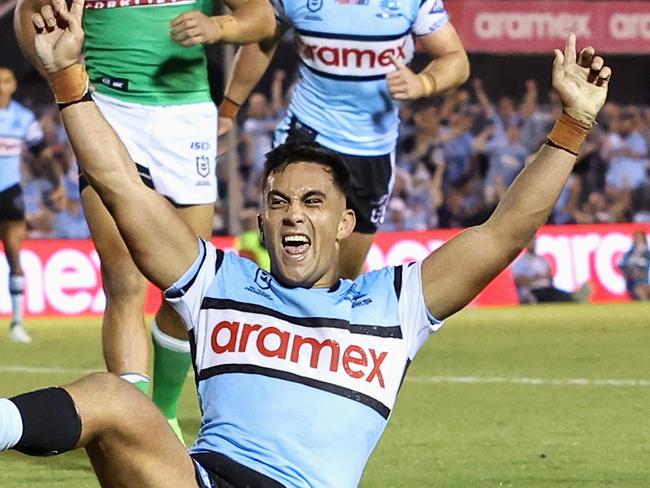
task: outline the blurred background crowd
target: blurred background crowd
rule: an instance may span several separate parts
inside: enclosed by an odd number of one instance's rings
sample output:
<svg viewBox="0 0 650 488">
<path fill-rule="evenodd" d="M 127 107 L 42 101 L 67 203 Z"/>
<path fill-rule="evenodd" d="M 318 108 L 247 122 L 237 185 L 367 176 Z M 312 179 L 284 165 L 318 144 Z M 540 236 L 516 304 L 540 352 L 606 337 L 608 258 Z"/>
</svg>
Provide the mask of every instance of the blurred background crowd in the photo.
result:
<svg viewBox="0 0 650 488">
<path fill-rule="evenodd" d="M 474 78 L 461 89 L 440 98 L 403 105 L 401 130 L 396 157 L 396 174 L 393 193 L 381 231 L 419 230 L 468 226 L 483 222 L 494 208 L 508 186 L 542 143 L 561 108 L 552 93 L 541 92 L 535 80 L 522 80 L 521 96 L 490 95 L 480 78 Z M 650 154 L 650 107 L 612 103 L 607 105 L 583 149 L 575 168 L 550 218 L 552 224 L 636 222 L 650 222 Z M 48 148 L 39 159 L 25 153 L 22 170 L 28 223 L 31 238 L 88 238 L 89 234 L 79 202 L 76 163 L 54 105 L 34 103 L 29 98 L 20 100 L 37 113 Z M 242 205 L 236 210 L 242 229 L 254 227 L 256 211 L 259 205 L 259 181 L 265 154 L 272 146 L 274 127 L 283 117 L 292 83 L 279 68 L 272 73 L 267 92 L 255 92 L 240 112 L 235 138 L 238 172 L 226 172 L 220 163 L 220 195 L 213 229 L 215 234 L 228 234 L 228 191 L 240 192 Z"/>
</svg>

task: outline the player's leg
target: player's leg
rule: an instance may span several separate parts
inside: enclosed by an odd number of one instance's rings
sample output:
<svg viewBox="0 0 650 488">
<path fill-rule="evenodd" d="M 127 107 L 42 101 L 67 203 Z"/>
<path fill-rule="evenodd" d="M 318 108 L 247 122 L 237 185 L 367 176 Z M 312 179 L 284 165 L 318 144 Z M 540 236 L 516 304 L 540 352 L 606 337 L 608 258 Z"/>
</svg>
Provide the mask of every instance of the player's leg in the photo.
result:
<svg viewBox="0 0 650 488">
<path fill-rule="evenodd" d="M 150 108 L 146 133 L 155 134 L 155 138 L 149 137 L 147 148 L 141 148 L 155 190 L 169 199 L 175 205 L 180 216 L 200 236 L 209 239 L 211 235 L 214 202 L 216 198 L 217 113 L 214 104 L 210 102 L 193 104 Z M 185 328 L 177 314 L 164 301 L 152 326 L 154 349 L 154 380 L 153 399 L 182 438 L 177 421 L 178 401 L 191 364 L 189 349 Z"/>
<path fill-rule="evenodd" d="M 24 276 L 20 261 L 20 250 L 22 242 L 26 237 L 27 233 L 26 223 L 24 219 L 24 204 L 20 185 L 16 185 L 0 193 L 0 239 L 3 244 L 6 257 L 9 267 L 9 280 L 8 287 L 10 294 L 12 310 L 12 315 L 9 338 L 14 342 L 28 343 L 32 340 L 23 325 L 24 289 Z"/>
<path fill-rule="evenodd" d="M 149 339 L 145 328 L 143 311 L 147 282 L 135 266 L 113 220 L 96 193 L 91 187 L 85 186 L 82 190 L 82 203 L 94 243 L 100 258 L 103 286 L 106 297 L 106 305 L 102 325 L 102 343 L 105 361 L 108 371 L 122 376 L 146 393 L 148 389 L 148 363 Z"/>
<path fill-rule="evenodd" d="M 154 377 L 153 400 L 167 418 L 181 440 L 182 434 L 177 420 L 179 399 L 191 364 L 190 349 L 185 328 L 179 316 L 167 303 L 163 301 L 152 326 L 152 332 L 154 348 Z M 194 231 L 198 235 L 209 241 L 211 235 L 212 221 L 214 213 L 214 204 L 177 207 L 177 213 Z"/>
<path fill-rule="evenodd" d="M 12 310 L 12 315 L 10 327 L 10 338 L 13 342 L 30 343 L 32 339 L 25 329 L 23 323 L 24 299 L 24 277 L 19 258 L 21 244 L 26 236 L 26 224 L 24 220 L 18 221 L 7 221 L 0 223 L 0 233 L 9 266 L 9 280 L 8 287 L 10 294 Z"/>
<path fill-rule="evenodd" d="M 356 217 L 356 225 L 353 233 L 341 243 L 339 262 L 341 277 L 350 279 L 354 279 L 364 271 L 366 257 L 374 240 L 376 232 L 383 221 L 386 209 L 393 185 L 393 156 L 389 154 L 375 157 L 365 157 L 346 155 L 342 155 L 348 167 L 351 177 L 351 193 L 348 197 L 348 205 L 354 210 Z"/>
<path fill-rule="evenodd" d="M 101 485 L 108 487 L 197 488 L 197 484 L 193 464 L 183 445 L 178 440 L 154 404 L 130 384 L 109 373 L 95 373 L 62 388 L 50 388 L 0 400 L 0 450 L 14 449 L 30 455 L 45 455 L 64 452 L 77 448 L 85 448 Z"/>
</svg>

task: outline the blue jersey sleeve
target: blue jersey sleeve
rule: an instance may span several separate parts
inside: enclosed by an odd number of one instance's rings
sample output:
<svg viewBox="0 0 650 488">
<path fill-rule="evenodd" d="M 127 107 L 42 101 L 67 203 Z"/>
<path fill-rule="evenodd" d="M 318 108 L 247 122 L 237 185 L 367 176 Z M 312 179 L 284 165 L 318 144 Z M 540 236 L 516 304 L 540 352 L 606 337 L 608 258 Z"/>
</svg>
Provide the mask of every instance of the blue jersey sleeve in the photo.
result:
<svg viewBox="0 0 650 488">
<path fill-rule="evenodd" d="M 412 28 L 412 32 L 418 36 L 423 36 L 434 32 L 449 22 L 449 18 L 442 0 L 424 0 L 418 10 L 417 16 Z"/>
</svg>

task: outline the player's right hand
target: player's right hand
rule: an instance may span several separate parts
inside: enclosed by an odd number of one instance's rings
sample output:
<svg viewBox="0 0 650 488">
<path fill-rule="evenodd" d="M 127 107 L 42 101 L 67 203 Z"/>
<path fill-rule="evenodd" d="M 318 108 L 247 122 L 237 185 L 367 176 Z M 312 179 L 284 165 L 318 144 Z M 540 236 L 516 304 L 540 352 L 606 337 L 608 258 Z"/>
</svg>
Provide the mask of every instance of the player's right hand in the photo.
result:
<svg viewBox="0 0 650 488">
<path fill-rule="evenodd" d="M 556 48 L 552 74 L 552 84 L 560 99 L 564 111 L 575 119 L 585 123 L 591 125 L 605 102 L 608 84 L 612 73 L 610 68 L 604 65 L 604 61 L 602 57 L 596 55 L 593 47 L 589 46 L 576 53 L 576 34 L 570 34 L 566 42 L 564 53 Z"/>
<path fill-rule="evenodd" d="M 61 70 L 78 62 L 83 47 L 84 35 L 81 25 L 84 4 L 84 0 L 74 0 L 69 10 L 65 0 L 52 0 L 51 4 L 47 4 L 40 8 L 40 12 L 33 15 L 31 19 L 36 32 L 35 39 L 36 52 L 46 71 L 52 73 Z"/>
<path fill-rule="evenodd" d="M 192 11 L 181 14 L 171 21 L 171 36 L 174 41 L 185 47 L 201 44 L 211 44 L 219 41 L 221 34 L 221 27 L 209 17 L 199 11 Z"/>
</svg>

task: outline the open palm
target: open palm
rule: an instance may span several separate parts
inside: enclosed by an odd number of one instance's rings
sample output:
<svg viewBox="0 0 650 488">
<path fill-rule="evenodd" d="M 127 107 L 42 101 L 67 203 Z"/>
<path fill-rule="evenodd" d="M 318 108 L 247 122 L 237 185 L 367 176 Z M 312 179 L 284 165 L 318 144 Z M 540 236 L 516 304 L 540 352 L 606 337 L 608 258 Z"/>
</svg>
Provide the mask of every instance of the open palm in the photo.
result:
<svg viewBox="0 0 650 488">
<path fill-rule="evenodd" d="M 576 38 L 572 33 L 567 40 L 564 53 L 559 50 L 555 50 L 555 58 L 553 68 L 553 86 L 559 96 L 565 111 L 575 119 L 585 123 L 591 125 L 606 99 L 608 82 L 611 76 L 611 69 L 605 65 L 602 57 L 596 56 L 593 47 L 585 48 L 576 56 Z"/>
<path fill-rule="evenodd" d="M 74 0 L 69 10 L 64 0 L 54 0 L 51 5 L 46 5 L 42 7 L 40 12 L 32 17 L 32 22 L 36 30 L 35 43 L 36 52 L 45 69 L 50 73 L 58 71 L 78 62 L 83 45 L 84 33 L 81 27 L 81 21 L 83 10 L 83 0 Z"/>
</svg>

